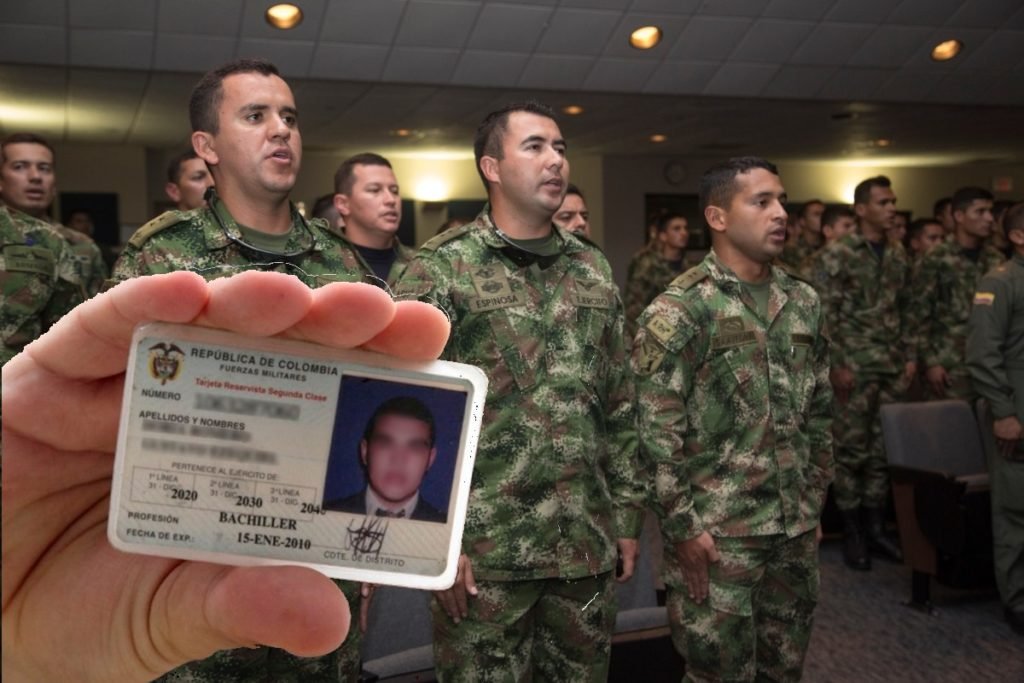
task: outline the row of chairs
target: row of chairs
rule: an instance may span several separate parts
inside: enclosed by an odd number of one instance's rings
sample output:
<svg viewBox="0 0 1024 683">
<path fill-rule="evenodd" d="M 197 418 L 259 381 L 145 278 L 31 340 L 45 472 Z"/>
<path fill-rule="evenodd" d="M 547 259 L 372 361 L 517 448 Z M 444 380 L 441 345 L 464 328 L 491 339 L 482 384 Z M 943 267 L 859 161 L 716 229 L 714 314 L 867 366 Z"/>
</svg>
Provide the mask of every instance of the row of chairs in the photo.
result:
<svg viewBox="0 0 1024 683">
<path fill-rule="evenodd" d="M 962 589 L 987 587 L 993 585 L 993 560 L 989 478 L 986 457 L 995 453 L 995 444 L 989 426 L 991 419 L 986 401 L 979 399 L 975 413 L 965 401 L 947 400 L 916 403 L 896 403 L 883 406 L 881 412 L 883 436 L 889 464 L 896 518 L 905 562 L 912 570 L 910 606 L 932 613 L 931 582 L 933 578 L 942 585 Z"/>
</svg>

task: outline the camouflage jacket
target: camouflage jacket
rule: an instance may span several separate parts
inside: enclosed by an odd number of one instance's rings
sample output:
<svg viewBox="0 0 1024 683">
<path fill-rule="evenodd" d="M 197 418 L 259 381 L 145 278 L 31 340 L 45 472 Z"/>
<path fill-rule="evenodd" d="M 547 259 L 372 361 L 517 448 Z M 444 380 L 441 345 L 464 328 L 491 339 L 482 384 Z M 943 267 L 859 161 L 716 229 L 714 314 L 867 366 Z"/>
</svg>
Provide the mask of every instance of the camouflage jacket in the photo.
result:
<svg viewBox="0 0 1024 683">
<path fill-rule="evenodd" d="M 685 252 L 682 270 L 676 270 L 671 263 L 662 257 L 656 244 L 635 254 L 628 267 L 627 280 L 624 296 L 626 323 L 626 332 L 628 339 L 632 339 L 637 329 L 636 322 L 645 308 L 677 277 L 688 268 Z"/>
<path fill-rule="evenodd" d="M 642 315 L 631 358 L 636 384 L 640 439 L 645 460 L 654 471 L 654 504 L 667 542 L 675 544 L 707 532 L 714 536 L 734 537 L 779 534 L 794 537 L 816 528 L 833 473 L 832 438 L 832 390 L 829 381 L 828 343 L 819 299 L 811 287 L 774 266 L 765 319 L 736 276 L 711 253 L 697 266 L 675 280 Z"/>
<path fill-rule="evenodd" d="M 966 343 L 966 360 L 976 392 L 988 400 L 994 417 L 1001 418 L 1014 415 L 1024 422 L 1024 256 L 1016 254 L 1011 261 L 1004 263 L 981 278 L 978 283 L 968 324 L 968 337 Z M 1018 444 L 1018 449 L 1024 449 L 1024 444 Z"/>
<path fill-rule="evenodd" d="M 77 277 L 83 285 L 87 297 L 93 296 L 99 292 L 108 276 L 108 270 L 100 249 L 92 238 L 80 232 L 58 224 L 54 226 L 70 246 L 70 252 Z"/>
<path fill-rule="evenodd" d="M 806 241 L 802 235 L 793 243 L 787 243 L 778 259 L 777 265 L 787 268 L 788 272 L 799 272 L 804 262 L 815 252 L 821 249 L 824 244 L 813 245 Z"/>
<path fill-rule="evenodd" d="M 821 276 L 820 293 L 831 340 L 832 365 L 836 367 L 846 367 L 856 372 L 892 375 L 901 373 L 906 362 L 916 361 L 917 344 L 908 321 L 910 272 L 905 251 L 900 244 L 887 244 L 880 260 L 871 245 L 860 233 L 845 236 L 828 245 L 821 256 Z"/>
<path fill-rule="evenodd" d="M 485 210 L 473 223 L 445 232 L 426 243 L 408 267 L 395 292 L 433 303 L 448 312 L 453 327 L 443 358 L 479 366 L 488 374 L 489 386 L 472 483 L 463 543 L 477 577 L 493 580 L 521 580 L 555 577 L 571 578 L 608 571 L 616 565 L 616 538 L 638 538 L 646 490 L 638 466 L 632 384 L 625 361 L 622 309 L 606 258 L 594 244 L 555 227 L 562 250 L 546 268 L 522 260 L 528 254 L 503 240 Z"/>
<path fill-rule="evenodd" d="M 925 367 L 942 366 L 947 370 L 964 367 L 964 353 L 967 334 L 967 323 L 977 282 L 987 272 L 1006 260 L 998 250 L 988 245 L 982 247 L 976 263 L 965 255 L 960 245 L 955 240 L 939 243 L 921 259 L 915 269 L 912 286 L 914 327 L 917 331 L 919 344 L 918 355 Z"/>
<path fill-rule="evenodd" d="M 81 283 L 78 279 L 69 246 L 49 224 L 0 206 L 0 237 L 2 241 L 2 255 L 0 259 L 0 327 L 2 327 L 3 347 L 0 364 L 4 364 L 85 298 Z"/>
<path fill-rule="evenodd" d="M 241 245 L 244 240 L 242 233 L 222 202 L 217 202 L 217 217 L 212 209 L 204 207 L 185 212 L 169 211 L 142 226 L 131 238 L 114 268 L 112 279 L 118 281 L 138 276 L 184 270 L 194 271 L 210 279 L 253 268 L 291 273 L 313 288 L 334 281 L 353 282 L 362 281 L 377 285 L 381 284 L 354 247 L 341 232 L 330 229 L 322 219 L 307 221 L 292 208 L 292 227 L 285 250 L 292 255 L 285 258 L 267 259 Z M 399 258 L 391 272 L 391 277 L 398 277 L 413 251 L 402 247 L 399 251 Z"/>
</svg>

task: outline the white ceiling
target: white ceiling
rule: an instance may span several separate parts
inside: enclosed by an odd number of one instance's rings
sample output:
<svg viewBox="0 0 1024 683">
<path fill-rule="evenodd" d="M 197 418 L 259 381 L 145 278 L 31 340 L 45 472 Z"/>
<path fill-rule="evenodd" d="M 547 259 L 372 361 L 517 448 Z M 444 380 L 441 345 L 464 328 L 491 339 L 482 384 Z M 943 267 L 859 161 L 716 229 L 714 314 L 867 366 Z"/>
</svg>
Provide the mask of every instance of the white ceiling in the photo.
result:
<svg viewBox="0 0 1024 683">
<path fill-rule="evenodd" d="M 751 151 L 779 158 L 814 158 L 939 155 L 949 160 L 983 159 L 1024 160 L 1024 2 L 1020 0 L 431 0 L 297 0 L 306 17 L 296 29 L 282 33 L 262 19 L 267 0 L 0 0 L 0 132 L 31 129 L 66 142 L 112 142 L 164 147 L 184 144 L 188 131 L 185 107 L 192 86 L 202 72 L 238 56 L 264 56 L 276 62 L 295 89 L 306 146 L 330 150 L 466 148 L 482 115 L 510 99 L 534 96 L 556 106 L 577 102 L 586 108 L 584 115 L 562 121 L 572 149 L 604 154 L 665 153 L 703 156 Z M 654 49 L 643 53 L 627 46 L 628 32 L 644 23 L 662 26 L 666 39 Z M 933 44 L 953 36 L 965 42 L 960 58 L 940 65 L 928 57 Z M 646 140 L 655 131 L 670 138 L 658 146 Z M 886 149 L 870 145 L 877 137 L 893 140 Z M 391 133 L 400 127 L 415 133 L 400 140 Z"/>
</svg>

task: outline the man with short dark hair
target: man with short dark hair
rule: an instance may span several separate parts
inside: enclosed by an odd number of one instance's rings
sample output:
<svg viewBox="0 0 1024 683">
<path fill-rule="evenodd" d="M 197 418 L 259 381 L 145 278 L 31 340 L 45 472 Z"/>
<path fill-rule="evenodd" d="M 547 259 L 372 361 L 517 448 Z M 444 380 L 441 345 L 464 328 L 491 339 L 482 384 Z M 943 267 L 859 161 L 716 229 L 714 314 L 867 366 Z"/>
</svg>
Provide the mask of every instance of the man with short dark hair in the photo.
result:
<svg viewBox="0 0 1024 683">
<path fill-rule="evenodd" d="M 798 681 L 809 640 L 819 581 L 816 531 L 832 474 L 831 391 L 828 376 L 829 358 L 822 307 L 812 287 L 771 264 L 783 250 L 786 238 L 785 192 L 774 165 L 756 157 L 742 157 L 711 167 L 701 179 L 700 202 L 712 236 L 712 250 L 702 263 L 675 280 L 643 313 L 632 353 L 642 449 L 654 472 L 653 508 L 661 520 L 669 617 L 674 645 L 686 662 L 687 681 Z"/>
<path fill-rule="evenodd" d="M 443 358 L 483 367 L 489 379 L 457 578 L 453 588 L 437 593 L 433 608 L 435 661 L 439 680 L 525 680 L 606 681 L 615 608 L 613 571 L 618 548 L 622 556 L 624 581 L 633 573 L 646 490 L 638 471 L 631 378 L 625 365 L 622 307 L 607 260 L 596 246 L 552 224 L 552 217 L 563 202 L 569 174 L 565 142 L 550 109 L 535 102 L 510 105 L 484 118 L 474 143 L 478 171 L 488 191 L 489 205 L 472 223 L 443 232 L 422 246 L 396 287 L 397 295 L 435 303 L 449 314 L 453 330 Z"/>
<path fill-rule="evenodd" d="M 819 291 L 827 278 L 823 265 L 824 250 L 835 241 L 853 232 L 856 228 L 856 215 L 850 207 L 842 205 L 828 207 L 823 213 L 821 219 L 821 230 L 824 241 L 823 246 L 806 258 L 802 264 L 799 272 Z"/>
<path fill-rule="evenodd" d="M 83 288 L 85 297 L 93 296 L 99 291 L 107 276 L 107 267 L 99 248 L 88 233 L 65 227 L 51 218 L 49 212 L 56 195 L 56 175 L 55 152 L 46 139 L 33 133 L 14 133 L 0 141 L 0 200 L 11 210 L 50 224 L 69 245 L 68 254 L 77 280 Z"/>
<path fill-rule="evenodd" d="M 369 515 L 445 523 L 447 515 L 431 504 L 421 495 L 420 486 L 437 455 L 434 417 L 427 406 L 414 397 L 400 396 L 385 400 L 375 411 L 369 420 L 358 448 L 360 463 L 366 474 L 367 486 L 361 491 L 349 497 L 324 502 L 325 509 Z"/>
<path fill-rule="evenodd" d="M 589 240 L 590 236 L 589 213 L 582 191 L 575 185 L 570 183 L 567 188 L 566 194 L 562 204 L 556 212 L 553 218 L 554 224 L 566 231 L 581 234 Z"/>
<path fill-rule="evenodd" d="M 353 260 L 351 266 L 360 270 L 375 283 L 390 286 L 395 284 L 414 254 L 413 250 L 401 244 L 397 237 L 402 211 L 399 185 L 389 161 L 376 153 L 361 153 L 344 160 L 335 174 L 334 205 L 344 223 L 344 239 L 350 243 Z"/>
<path fill-rule="evenodd" d="M 794 269 L 799 269 L 800 265 L 812 254 L 823 246 L 822 225 L 822 216 L 826 206 L 820 199 L 812 199 L 799 206 L 795 220 L 798 233 L 795 241 L 788 243 L 779 258 L 780 263 Z"/>
<path fill-rule="evenodd" d="M 679 213 L 669 212 L 659 216 L 656 225 L 656 237 L 653 247 L 640 253 L 630 263 L 624 297 L 627 339 L 631 339 L 637 331 L 637 321 L 644 309 L 677 277 L 693 264 L 686 261 L 686 248 L 689 237 L 687 219 Z"/>
<path fill-rule="evenodd" d="M 206 206 L 205 191 L 214 184 L 208 168 L 205 161 L 198 156 L 194 149 L 189 149 L 175 156 L 169 163 L 167 171 L 167 182 L 165 186 L 165 191 L 168 197 L 176 204 L 179 211 L 187 211 Z"/>
<path fill-rule="evenodd" d="M 114 280 L 187 269 L 211 279 L 245 270 L 272 270 L 290 274 L 312 288 L 336 281 L 359 282 L 365 275 L 351 268 L 344 255 L 347 248 L 342 236 L 321 220 L 306 221 L 288 199 L 301 165 L 302 149 L 297 110 L 292 93 L 274 65 L 264 60 L 241 59 L 204 74 L 194 90 L 189 103 L 193 148 L 210 169 L 216 185 L 208 191 L 208 206 L 188 211 L 167 211 L 134 233 L 114 269 Z M 299 658 L 281 650 L 263 647 L 253 650 L 227 650 L 173 672 L 168 680 L 219 680 L 257 675 L 272 678 L 298 677 L 312 681 L 355 680 L 359 674 L 359 628 L 352 628 L 342 648 L 321 658 Z M 357 584 L 339 583 L 355 612 L 360 597 Z"/>
<path fill-rule="evenodd" d="M 908 227 L 908 237 L 909 255 L 913 263 L 917 263 L 929 251 L 943 241 L 945 234 L 941 223 L 936 220 L 928 218 L 922 218 L 913 220 Z"/>
<path fill-rule="evenodd" d="M 933 208 L 933 218 L 943 227 L 944 235 L 951 235 L 955 228 L 955 223 L 953 217 L 952 197 L 943 197 L 935 201 Z"/>
<path fill-rule="evenodd" d="M 942 242 L 929 251 L 917 265 L 912 283 L 915 302 L 913 309 L 918 319 L 915 325 L 919 340 L 918 354 L 925 369 L 925 386 L 931 399 L 957 398 L 972 402 L 975 397 L 964 355 L 971 304 L 978 279 L 1005 260 L 999 251 L 987 244 L 994 222 L 992 213 L 993 195 L 986 190 L 974 186 L 958 189 L 951 200 L 955 227 L 952 238 Z"/>
<path fill-rule="evenodd" d="M 886 230 L 891 227 L 897 198 L 887 177 L 879 176 L 864 180 L 855 187 L 854 209 L 859 221 L 859 232 L 842 237 L 827 247 L 822 257 L 825 279 L 820 290 L 831 339 L 831 377 L 837 400 L 835 411 L 836 472 L 833 490 L 844 524 L 844 560 L 850 568 L 870 570 L 869 551 L 892 560 L 901 558 L 899 547 L 885 535 L 883 513 L 889 497 L 888 466 L 883 447 L 879 411 L 881 404 L 901 400 L 916 372 L 916 344 L 909 318 L 909 264 L 902 244 L 887 241 Z"/>
</svg>

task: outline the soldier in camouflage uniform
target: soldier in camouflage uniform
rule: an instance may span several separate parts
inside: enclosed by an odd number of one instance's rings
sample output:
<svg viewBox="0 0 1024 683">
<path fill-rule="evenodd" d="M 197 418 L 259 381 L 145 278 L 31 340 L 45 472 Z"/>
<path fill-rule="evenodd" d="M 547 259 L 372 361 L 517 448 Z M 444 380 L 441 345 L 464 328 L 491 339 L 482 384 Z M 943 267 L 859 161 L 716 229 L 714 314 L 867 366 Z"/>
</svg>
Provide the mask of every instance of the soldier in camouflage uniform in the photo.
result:
<svg viewBox="0 0 1024 683">
<path fill-rule="evenodd" d="M 855 188 L 855 211 L 859 220 L 859 232 L 840 239 L 827 247 L 823 254 L 824 285 L 820 291 L 831 338 L 832 381 L 837 400 L 835 412 L 836 473 L 833 492 L 844 522 L 844 558 L 849 567 L 870 570 L 869 550 L 894 561 L 902 556 L 897 545 L 884 535 L 883 512 L 889 493 L 887 462 L 883 447 L 879 412 L 880 404 L 901 400 L 916 371 L 916 339 L 908 322 L 909 296 L 909 267 L 903 245 L 887 243 L 885 231 L 895 213 L 896 197 L 886 176 L 867 179 Z"/>
<path fill-rule="evenodd" d="M 817 199 L 813 199 L 806 202 L 800 207 L 796 222 L 799 230 L 798 237 L 786 245 L 778 259 L 777 265 L 788 267 L 791 272 L 799 272 L 791 269 L 799 269 L 810 256 L 824 246 L 822 217 L 826 207 L 823 202 Z"/>
<path fill-rule="evenodd" d="M 701 204 L 712 232 L 713 249 L 703 262 L 675 280 L 642 315 L 632 354 L 642 451 L 655 470 L 654 508 L 660 518 L 665 550 L 665 577 L 673 642 L 686 661 L 687 681 L 799 681 L 818 594 L 817 527 L 832 473 L 831 390 L 828 377 L 828 348 L 820 302 L 812 287 L 771 264 L 785 245 L 785 193 L 773 164 L 745 156 L 708 169 L 701 181 Z"/>
<path fill-rule="evenodd" d="M 686 246 L 688 241 L 687 222 L 686 217 L 676 213 L 667 213 L 659 216 L 656 223 L 656 236 L 652 247 L 639 252 L 630 263 L 627 275 L 627 281 L 624 298 L 627 340 L 635 336 L 637 327 L 636 322 L 643 310 L 679 275 L 692 265 L 686 261 Z"/>
<path fill-rule="evenodd" d="M 205 195 L 207 189 L 214 185 L 213 180 L 205 161 L 198 156 L 193 149 L 188 149 L 174 157 L 168 164 L 167 175 L 168 180 L 165 186 L 165 194 L 176 204 L 176 208 L 180 211 L 187 211 L 206 206 Z"/>
<path fill-rule="evenodd" d="M 1024 635 L 1024 425 L 1024 282 L 1024 202 L 1008 210 L 1003 221 L 1006 236 L 1014 248 L 1013 259 L 985 275 L 978 283 L 969 320 L 966 347 L 966 359 L 976 391 L 988 401 L 993 421 L 991 425 L 997 448 L 989 455 L 995 576 L 1007 620 L 1017 633 Z"/>
<path fill-rule="evenodd" d="M 62 316 L 84 300 L 84 291 L 77 277 L 67 244 L 49 224 L 0 206 L 0 237 L 2 241 L 2 255 L 0 259 L 0 298 L 0 320 L 2 324 L 3 348 L 0 365 L 5 364 L 27 344 L 40 336 Z"/>
<path fill-rule="evenodd" d="M 805 259 L 797 272 L 800 276 L 812 284 L 819 293 L 827 278 L 823 266 L 824 261 L 823 256 L 828 245 L 854 231 L 856 227 L 856 215 L 848 206 L 832 206 L 825 210 L 821 217 L 821 231 L 825 242 L 823 246 Z M 787 267 L 788 272 L 794 271 Z"/>
<path fill-rule="evenodd" d="M 923 257 L 916 266 L 912 287 L 915 300 L 912 310 L 917 318 L 914 329 L 918 330 L 919 345 L 918 356 L 925 369 L 925 386 L 931 399 L 955 398 L 972 402 L 977 397 L 972 389 L 964 354 L 971 303 L 978 279 L 1005 260 L 1000 252 L 985 241 L 991 234 L 994 221 L 992 213 L 993 196 L 984 189 L 969 187 L 958 190 L 953 197 L 954 234 L 952 239 L 938 244 Z"/>
<path fill-rule="evenodd" d="M 248 269 L 273 270 L 292 274 L 311 288 L 334 282 L 372 281 L 357 255 L 341 234 L 332 230 L 321 220 L 305 221 L 287 199 L 301 164 L 301 141 L 293 95 L 273 64 L 260 60 L 238 60 L 205 75 L 193 91 L 190 106 L 195 151 L 210 165 L 217 186 L 207 191 L 209 206 L 188 211 L 169 211 L 145 225 L 133 235 L 114 269 L 113 280 L 189 269 L 211 279 Z M 358 679 L 360 631 L 354 624 L 340 649 L 324 657 L 306 658 L 268 647 L 219 651 L 206 660 L 190 663 L 167 674 L 163 680 L 175 683 L 238 681 L 354 681 Z M 360 592 L 358 583 L 338 582 L 355 614 L 359 613 Z"/>
<path fill-rule="evenodd" d="M 388 159 L 373 153 L 361 153 L 343 161 L 335 175 L 335 207 L 344 222 L 344 234 L 354 247 L 364 272 L 375 277 L 377 282 L 390 287 L 396 283 L 415 251 L 401 244 L 397 236 L 402 214 L 399 185 Z"/>
<path fill-rule="evenodd" d="M 511 105 L 488 116 L 477 131 L 475 147 L 478 169 L 488 189 L 490 205 L 473 223 L 448 230 L 423 245 L 398 284 L 396 294 L 435 303 L 449 314 L 453 328 L 443 358 L 483 367 L 490 381 L 471 487 L 459 575 L 452 589 L 438 593 L 433 607 L 436 669 L 441 681 L 505 681 L 509 680 L 606 681 L 615 611 L 613 576 L 617 545 L 623 560 L 623 581 L 633 573 L 645 493 L 637 468 L 632 386 L 625 363 L 622 310 L 608 262 L 594 243 L 553 226 L 550 219 L 562 202 L 568 175 L 564 141 L 549 109 L 536 103 Z"/>
</svg>

